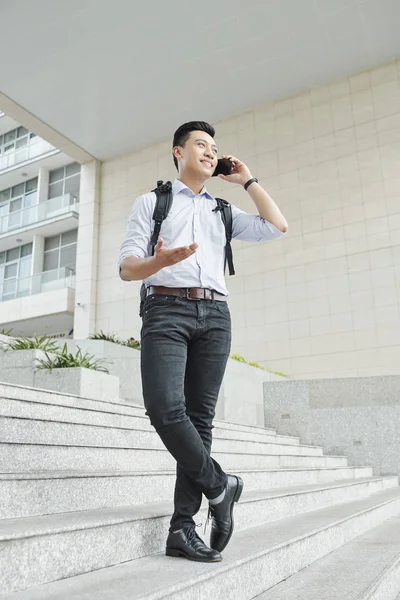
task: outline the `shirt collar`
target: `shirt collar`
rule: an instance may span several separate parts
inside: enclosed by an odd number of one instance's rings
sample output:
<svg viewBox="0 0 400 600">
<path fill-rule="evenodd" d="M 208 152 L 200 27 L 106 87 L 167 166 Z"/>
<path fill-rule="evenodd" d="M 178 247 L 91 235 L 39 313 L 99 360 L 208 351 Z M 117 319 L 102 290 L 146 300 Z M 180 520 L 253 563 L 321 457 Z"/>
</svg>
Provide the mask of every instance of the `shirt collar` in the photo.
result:
<svg viewBox="0 0 400 600">
<path fill-rule="evenodd" d="M 194 197 L 195 195 L 191 189 L 186 186 L 183 182 L 178 179 L 175 179 L 172 186 L 172 190 L 174 195 L 178 194 L 178 193 L 182 192 L 189 196 L 190 197 Z M 213 195 L 209 194 L 205 186 L 204 186 L 199 194 L 200 196 L 204 195 L 210 199 L 213 199 Z"/>
</svg>

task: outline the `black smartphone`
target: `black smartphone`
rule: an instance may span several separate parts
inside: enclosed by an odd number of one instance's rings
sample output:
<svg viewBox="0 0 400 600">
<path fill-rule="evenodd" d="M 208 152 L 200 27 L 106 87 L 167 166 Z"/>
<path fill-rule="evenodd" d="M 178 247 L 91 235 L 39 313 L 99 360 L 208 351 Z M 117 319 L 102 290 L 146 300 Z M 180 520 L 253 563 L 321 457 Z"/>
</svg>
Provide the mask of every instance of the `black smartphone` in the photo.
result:
<svg viewBox="0 0 400 600">
<path fill-rule="evenodd" d="M 230 175 L 232 171 L 233 166 L 231 161 L 226 158 L 222 158 L 218 160 L 216 168 L 212 176 L 216 176 L 220 174 L 226 175 Z"/>
</svg>

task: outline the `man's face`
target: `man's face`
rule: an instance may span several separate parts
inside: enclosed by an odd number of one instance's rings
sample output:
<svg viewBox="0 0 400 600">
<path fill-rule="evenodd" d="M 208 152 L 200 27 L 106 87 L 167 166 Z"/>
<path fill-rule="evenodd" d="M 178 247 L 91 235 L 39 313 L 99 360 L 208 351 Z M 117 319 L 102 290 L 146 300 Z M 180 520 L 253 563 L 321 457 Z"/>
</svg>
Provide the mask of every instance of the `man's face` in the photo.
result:
<svg viewBox="0 0 400 600">
<path fill-rule="evenodd" d="M 180 159 L 180 175 L 184 172 L 189 172 L 197 175 L 204 179 L 210 178 L 213 174 L 217 164 L 217 159 L 218 150 L 214 140 L 211 136 L 203 131 L 192 131 L 189 138 L 183 147 L 179 146 L 174 149 Z"/>
</svg>

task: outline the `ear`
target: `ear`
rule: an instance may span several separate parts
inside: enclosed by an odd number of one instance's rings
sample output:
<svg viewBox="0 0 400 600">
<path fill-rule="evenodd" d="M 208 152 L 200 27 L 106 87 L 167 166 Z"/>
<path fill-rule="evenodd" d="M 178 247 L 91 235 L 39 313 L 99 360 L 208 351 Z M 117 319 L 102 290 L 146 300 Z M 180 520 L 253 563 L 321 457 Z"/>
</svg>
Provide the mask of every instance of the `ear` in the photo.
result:
<svg viewBox="0 0 400 600">
<path fill-rule="evenodd" d="M 178 159 L 178 158 L 182 158 L 181 146 L 175 146 L 173 149 L 173 153 L 174 157 Z"/>
</svg>

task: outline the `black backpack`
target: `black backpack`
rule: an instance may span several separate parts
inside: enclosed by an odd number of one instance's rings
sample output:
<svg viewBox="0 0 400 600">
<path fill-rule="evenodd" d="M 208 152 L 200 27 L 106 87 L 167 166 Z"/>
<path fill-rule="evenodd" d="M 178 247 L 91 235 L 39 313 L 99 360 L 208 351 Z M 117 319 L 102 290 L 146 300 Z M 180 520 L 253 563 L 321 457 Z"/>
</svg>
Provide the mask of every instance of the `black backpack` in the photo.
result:
<svg viewBox="0 0 400 600">
<path fill-rule="evenodd" d="M 172 206 L 173 200 L 172 185 L 170 181 L 164 182 L 161 180 L 157 182 L 157 187 L 153 191 L 156 195 L 156 204 L 153 214 L 153 218 L 155 225 L 150 243 L 152 248 L 152 255 L 154 255 L 155 247 L 157 244 L 160 233 L 162 223 L 167 217 Z M 233 220 L 232 217 L 232 209 L 230 203 L 225 200 L 220 198 L 216 198 L 217 206 L 212 212 L 220 212 L 225 229 L 226 241 L 224 271 L 228 263 L 229 268 L 229 275 L 235 275 L 235 271 L 233 261 L 233 254 L 231 245 Z M 142 316 L 142 310 L 144 301 L 146 297 L 146 286 L 142 283 L 140 294 L 140 316 Z"/>
</svg>

